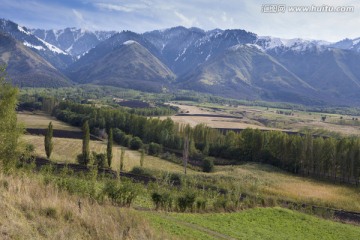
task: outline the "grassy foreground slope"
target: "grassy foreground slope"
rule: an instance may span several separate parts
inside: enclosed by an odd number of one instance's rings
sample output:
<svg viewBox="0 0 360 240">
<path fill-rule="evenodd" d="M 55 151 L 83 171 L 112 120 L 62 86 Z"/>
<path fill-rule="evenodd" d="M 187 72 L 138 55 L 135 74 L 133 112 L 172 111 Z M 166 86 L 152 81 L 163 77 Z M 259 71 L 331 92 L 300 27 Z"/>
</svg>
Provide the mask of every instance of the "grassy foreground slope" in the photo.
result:
<svg viewBox="0 0 360 240">
<path fill-rule="evenodd" d="M 44 185 L 43 181 L 35 176 L 29 176 L 20 174 L 11 176 L 0 175 L 0 239 L 164 239 L 156 235 L 149 225 L 136 211 L 125 208 L 120 208 L 109 205 L 100 205 L 87 199 L 78 197 L 59 190 L 51 185 Z M 79 199 L 81 203 L 81 208 L 79 208 Z"/>
<path fill-rule="evenodd" d="M 360 228 L 355 226 L 342 224 L 342 223 L 333 222 L 290 210 L 279 208 L 257 208 L 235 213 L 196 214 L 185 214 L 173 213 L 165 216 L 162 214 L 147 214 L 146 217 L 149 218 L 154 226 L 166 232 L 184 239 L 260 239 L 298 239 L 315 240 L 319 239 L 336 240 L 358 239 L 360 235 Z M 190 228 L 190 233 L 185 229 Z"/>
</svg>

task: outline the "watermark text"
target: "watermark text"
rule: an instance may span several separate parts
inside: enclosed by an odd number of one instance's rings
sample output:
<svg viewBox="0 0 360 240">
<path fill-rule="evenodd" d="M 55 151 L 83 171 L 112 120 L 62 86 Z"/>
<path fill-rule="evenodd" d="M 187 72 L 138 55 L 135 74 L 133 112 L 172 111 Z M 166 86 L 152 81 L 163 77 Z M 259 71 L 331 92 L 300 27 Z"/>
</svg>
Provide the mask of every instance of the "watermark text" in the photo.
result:
<svg viewBox="0 0 360 240">
<path fill-rule="evenodd" d="M 292 13 L 351 13 L 355 11 L 355 7 L 353 6 L 343 6 L 321 5 L 299 6 L 288 6 L 285 4 L 263 4 L 261 7 L 261 12 L 266 13 L 283 13 L 287 12 Z"/>
</svg>

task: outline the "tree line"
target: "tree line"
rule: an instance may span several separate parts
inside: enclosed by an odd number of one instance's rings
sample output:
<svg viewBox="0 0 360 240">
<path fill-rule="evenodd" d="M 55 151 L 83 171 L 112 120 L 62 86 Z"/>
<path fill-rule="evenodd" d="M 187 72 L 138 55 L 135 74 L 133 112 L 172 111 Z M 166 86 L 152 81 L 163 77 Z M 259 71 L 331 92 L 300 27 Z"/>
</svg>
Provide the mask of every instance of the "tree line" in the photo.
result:
<svg viewBox="0 0 360 240">
<path fill-rule="evenodd" d="M 177 109 L 175 107 L 163 106 L 156 106 L 158 107 L 148 108 L 132 108 L 128 110 L 130 112 L 128 113 L 144 116 L 167 116 L 172 115 L 177 113 Z"/>
<path fill-rule="evenodd" d="M 359 184 L 360 170 L 360 139 L 355 137 L 333 138 L 314 137 L 310 134 L 301 135 L 291 135 L 278 131 L 261 131 L 257 129 L 246 129 L 238 133 L 231 131 L 224 133 L 201 124 L 194 127 L 187 126 L 174 123 L 170 118 L 163 120 L 156 118 L 147 118 L 118 109 L 100 108 L 68 102 L 61 102 L 52 113 L 59 119 L 77 126 L 82 126 L 83 122 L 88 121 L 91 132 L 95 133 L 99 129 L 113 129 L 114 141 L 124 146 L 140 145 L 144 143 L 154 146 L 159 150 L 163 148 L 181 151 L 187 146 L 189 160 L 204 161 L 208 156 L 239 161 L 247 161 L 271 164 L 280 168 L 296 174 L 309 175 L 329 178 L 333 180 Z"/>
</svg>

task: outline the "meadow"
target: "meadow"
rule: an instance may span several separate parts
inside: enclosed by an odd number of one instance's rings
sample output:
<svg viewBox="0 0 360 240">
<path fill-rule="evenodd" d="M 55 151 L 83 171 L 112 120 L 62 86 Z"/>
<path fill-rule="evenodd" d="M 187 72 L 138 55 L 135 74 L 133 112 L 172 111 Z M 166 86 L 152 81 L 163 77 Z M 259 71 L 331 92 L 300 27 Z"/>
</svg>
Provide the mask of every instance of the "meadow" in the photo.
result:
<svg viewBox="0 0 360 240">
<path fill-rule="evenodd" d="M 260 239 L 302 239 L 306 240 L 315 239 L 343 240 L 350 239 L 357 239 L 360 235 L 360 229 L 359 227 L 333 222 L 286 209 L 276 207 L 274 208 L 255 208 L 236 213 L 195 214 L 187 214 L 171 213 L 166 215 L 162 213 L 156 214 L 150 213 L 144 214 L 151 222 L 152 225 L 166 233 L 170 233 L 183 239 Z"/>
</svg>

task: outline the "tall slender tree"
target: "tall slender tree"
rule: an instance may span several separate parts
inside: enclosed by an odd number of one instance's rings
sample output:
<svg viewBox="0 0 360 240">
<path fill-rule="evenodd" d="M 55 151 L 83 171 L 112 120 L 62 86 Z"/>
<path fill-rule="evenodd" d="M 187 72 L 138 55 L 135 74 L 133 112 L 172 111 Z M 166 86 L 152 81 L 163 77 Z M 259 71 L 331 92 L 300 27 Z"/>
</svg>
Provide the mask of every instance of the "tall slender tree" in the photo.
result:
<svg viewBox="0 0 360 240">
<path fill-rule="evenodd" d="M 141 151 L 140 164 L 140 166 L 143 167 L 144 165 L 145 154 L 145 150 L 143 148 Z"/>
<path fill-rule="evenodd" d="M 107 159 L 109 168 L 111 168 L 112 160 L 113 156 L 112 152 L 113 144 L 113 131 L 110 127 L 108 135 L 107 150 Z"/>
<path fill-rule="evenodd" d="M 184 138 L 183 143 L 183 160 L 184 174 L 188 173 L 187 172 L 187 165 L 189 158 L 189 154 L 192 152 L 190 151 L 195 149 L 192 149 L 191 148 L 191 144 L 190 139 L 192 134 L 192 130 L 189 124 L 188 124 L 181 130 L 181 134 L 182 134 Z M 192 147 L 194 148 L 194 146 Z"/>
<path fill-rule="evenodd" d="M 53 126 L 51 121 L 48 126 L 44 141 L 46 155 L 49 160 L 50 158 L 52 153 L 53 147 L 53 139 L 52 141 L 53 135 Z"/>
<path fill-rule="evenodd" d="M 83 140 L 82 153 L 83 163 L 84 165 L 88 165 L 90 161 L 90 148 L 89 144 L 90 140 L 90 133 L 88 121 L 85 121 L 82 128 L 83 132 Z"/>
<path fill-rule="evenodd" d="M 121 148 L 120 163 L 120 171 L 123 171 L 124 167 L 124 163 L 125 153 L 125 149 L 123 148 Z"/>
<path fill-rule="evenodd" d="M 5 171 L 11 170 L 14 166 L 15 161 L 17 157 L 16 152 L 17 147 L 18 139 L 21 133 L 22 129 L 18 127 L 17 122 L 16 108 L 17 104 L 18 89 L 14 87 L 7 81 L 6 76 L 6 66 L 0 66 L 0 168 L 4 167 Z"/>
<path fill-rule="evenodd" d="M 333 138 L 327 138 L 329 139 L 325 139 L 325 140 L 323 148 L 324 159 L 323 168 L 324 173 L 322 174 L 325 176 L 329 176 L 331 177 L 333 175 L 336 163 L 336 140 Z"/>
</svg>

